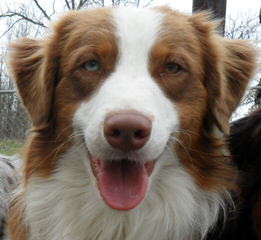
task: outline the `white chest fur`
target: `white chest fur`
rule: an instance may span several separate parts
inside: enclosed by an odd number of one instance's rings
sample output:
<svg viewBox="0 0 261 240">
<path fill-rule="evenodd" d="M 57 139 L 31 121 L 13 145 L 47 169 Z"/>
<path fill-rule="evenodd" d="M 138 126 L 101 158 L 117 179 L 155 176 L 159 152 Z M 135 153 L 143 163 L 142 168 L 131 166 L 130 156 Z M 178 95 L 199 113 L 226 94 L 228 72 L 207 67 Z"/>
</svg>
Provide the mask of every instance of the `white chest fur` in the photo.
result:
<svg viewBox="0 0 261 240">
<path fill-rule="evenodd" d="M 144 201 L 136 208 L 130 211 L 117 211 L 110 208 L 104 203 L 100 196 L 94 179 L 90 172 L 88 160 L 84 151 L 74 145 L 59 161 L 58 166 L 54 174 L 46 179 L 36 177 L 32 177 L 30 180 L 26 197 L 26 218 L 31 230 L 31 240 L 143 240 L 189 240 L 202 239 L 209 229 L 217 219 L 219 211 L 224 204 L 222 199 L 218 194 L 202 191 L 196 186 L 191 177 L 177 162 L 173 153 L 168 150 L 164 151 L 153 174 L 150 185 L 149 191 Z"/>
</svg>

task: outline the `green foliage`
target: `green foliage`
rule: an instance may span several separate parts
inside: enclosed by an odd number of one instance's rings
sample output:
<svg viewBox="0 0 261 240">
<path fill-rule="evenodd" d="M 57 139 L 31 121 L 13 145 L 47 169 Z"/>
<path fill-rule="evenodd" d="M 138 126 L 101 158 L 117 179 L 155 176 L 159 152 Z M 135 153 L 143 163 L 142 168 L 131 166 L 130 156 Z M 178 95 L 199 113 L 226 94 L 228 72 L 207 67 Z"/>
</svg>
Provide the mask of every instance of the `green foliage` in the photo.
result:
<svg viewBox="0 0 261 240">
<path fill-rule="evenodd" d="M 24 143 L 20 140 L 8 139 L 4 140 L 0 140 L 0 153 L 6 155 L 13 155 L 18 152 L 20 151 L 23 146 Z"/>
</svg>

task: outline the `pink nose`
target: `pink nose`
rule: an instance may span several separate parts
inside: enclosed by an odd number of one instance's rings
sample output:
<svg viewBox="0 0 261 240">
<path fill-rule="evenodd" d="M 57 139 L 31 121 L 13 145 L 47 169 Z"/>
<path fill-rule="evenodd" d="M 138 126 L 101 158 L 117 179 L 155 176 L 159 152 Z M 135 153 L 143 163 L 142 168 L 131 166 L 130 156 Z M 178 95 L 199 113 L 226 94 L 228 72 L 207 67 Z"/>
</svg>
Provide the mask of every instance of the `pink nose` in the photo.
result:
<svg viewBox="0 0 261 240">
<path fill-rule="evenodd" d="M 110 145 L 115 148 L 124 151 L 137 150 L 143 147 L 150 137 L 152 124 L 150 119 L 140 113 L 134 112 L 124 112 L 120 113 L 116 113 L 106 118 L 104 125 L 104 133 L 105 137 Z"/>
</svg>

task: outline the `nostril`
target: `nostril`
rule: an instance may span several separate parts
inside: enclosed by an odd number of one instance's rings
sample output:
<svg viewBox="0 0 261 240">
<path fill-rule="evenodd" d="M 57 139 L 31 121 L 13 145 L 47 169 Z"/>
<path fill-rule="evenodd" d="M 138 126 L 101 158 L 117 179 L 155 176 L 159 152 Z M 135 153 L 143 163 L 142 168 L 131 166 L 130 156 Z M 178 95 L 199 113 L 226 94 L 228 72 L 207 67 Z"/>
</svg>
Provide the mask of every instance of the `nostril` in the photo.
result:
<svg viewBox="0 0 261 240">
<path fill-rule="evenodd" d="M 118 129 L 113 129 L 111 134 L 109 135 L 112 137 L 113 137 L 117 138 L 121 136 L 121 131 Z"/>
<path fill-rule="evenodd" d="M 149 134 L 146 134 L 144 130 L 137 130 L 136 132 L 135 130 L 134 136 L 135 138 L 140 139 L 146 138 L 148 135 Z"/>
</svg>

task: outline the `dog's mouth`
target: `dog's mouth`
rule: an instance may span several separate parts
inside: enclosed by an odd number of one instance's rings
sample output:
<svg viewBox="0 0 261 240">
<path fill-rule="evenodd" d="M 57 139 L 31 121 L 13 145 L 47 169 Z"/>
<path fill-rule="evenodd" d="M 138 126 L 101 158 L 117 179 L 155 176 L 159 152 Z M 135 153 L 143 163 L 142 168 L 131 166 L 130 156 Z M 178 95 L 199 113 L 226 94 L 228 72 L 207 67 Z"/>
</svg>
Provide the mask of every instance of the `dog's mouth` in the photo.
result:
<svg viewBox="0 0 261 240">
<path fill-rule="evenodd" d="M 114 209 L 126 211 L 126 210 L 130 210 L 138 206 L 142 202 L 146 195 L 148 187 L 149 182 L 149 178 L 154 168 L 155 162 L 156 161 L 143 163 L 126 159 L 108 161 L 92 157 L 91 160 L 91 165 L 93 173 L 98 181 L 98 187 L 101 195 L 106 204 L 110 207 Z"/>
</svg>

